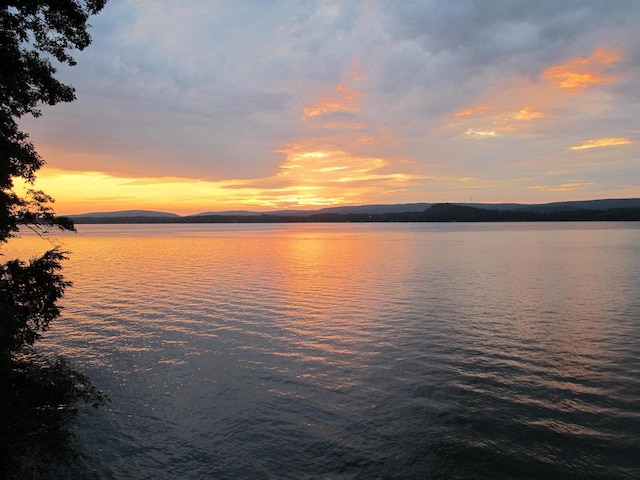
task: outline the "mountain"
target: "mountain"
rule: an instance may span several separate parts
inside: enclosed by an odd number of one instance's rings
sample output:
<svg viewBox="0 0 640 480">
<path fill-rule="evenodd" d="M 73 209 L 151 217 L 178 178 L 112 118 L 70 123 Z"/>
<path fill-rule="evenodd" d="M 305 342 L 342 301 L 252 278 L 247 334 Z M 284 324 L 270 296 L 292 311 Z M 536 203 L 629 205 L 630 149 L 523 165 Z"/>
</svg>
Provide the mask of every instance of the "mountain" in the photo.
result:
<svg viewBox="0 0 640 480">
<path fill-rule="evenodd" d="M 607 210 L 621 208 L 636 208 L 640 207 L 640 199 L 637 198 L 633 199 L 607 199 L 580 201 L 559 202 L 537 205 L 527 205 L 522 207 L 524 209 L 543 212 L 576 210 L 580 209 L 591 210 Z"/>
<path fill-rule="evenodd" d="M 318 214 L 373 214 L 394 213 L 421 212 L 431 207 L 434 203 L 411 203 L 409 204 L 378 204 L 355 206 L 326 207 L 315 210 L 280 210 L 263 212 L 239 211 L 204 212 L 191 216 L 209 216 L 216 215 L 249 216 L 264 215 L 305 217 Z M 633 198 L 629 199 L 604 199 L 579 201 L 557 202 L 542 204 L 494 203 L 465 203 L 449 202 L 453 204 L 481 209 L 515 211 L 552 212 L 556 212 L 583 209 L 590 210 L 606 210 L 616 208 L 635 208 L 640 207 L 640 198 Z"/>
<path fill-rule="evenodd" d="M 235 216 L 250 216 L 255 215 L 260 213 L 250 211 L 242 210 L 231 210 L 229 211 L 220 211 L 216 212 L 212 211 L 203 212 L 186 216 L 187 217 L 212 216 L 212 215 Z M 268 213 L 273 214 L 272 211 Z"/>
<path fill-rule="evenodd" d="M 412 203 L 410 204 L 390 204 L 351 206 L 326 207 L 315 210 L 281 210 L 256 212 L 241 210 L 235 211 L 204 212 L 189 216 L 206 216 L 219 215 L 248 216 L 263 215 L 286 216 L 293 216 L 304 217 L 319 214 L 331 213 L 334 214 L 367 214 L 390 213 L 419 212 L 423 211 L 431 206 L 431 203 Z"/>
<path fill-rule="evenodd" d="M 394 213 L 421 212 L 432 206 L 432 203 L 411 203 L 409 204 L 385 204 L 375 205 L 352 206 L 328 207 L 317 210 L 312 213 L 356 214 L 371 214 Z"/>
<path fill-rule="evenodd" d="M 125 211 L 103 212 L 97 212 L 73 215 L 68 215 L 66 216 L 72 219 L 95 218 L 112 218 L 116 217 L 121 218 L 144 217 L 168 217 L 181 218 L 181 216 L 173 213 L 162 212 L 143 210 L 123 210 Z"/>
<path fill-rule="evenodd" d="M 456 205 L 491 210 L 518 211 L 547 212 L 556 212 L 576 210 L 600 210 L 602 211 L 617 208 L 636 208 L 640 207 L 640 198 L 632 198 L 630 199 L 604 199 L 577 201 L 555 202 L 543 204 L 528 204 L 506 203 L 489 204 L 479 203 L 463 203 L 449 202 Z"/>
<path fill-rule="evenodd" d="M 491 210 L 522 211 L 547 212 L 557 212 L 575 210 L 607 210 L 617 208 L 636 208 L 640 207 L 640 198 L 631 198 L 629 199 L 606 199 L 575 201 L 557 202 L 542 204 L 526 204 L 504 203 L 494 204 L 472 203 L 455 203 L 459 205 Z"/>
<path fill-rule="evenodd" d="M 255 212 L 242 210 L 231 211 L 205 212 L 193 215 L 183 216 L 172 213 L 142 210 L 130 210 L 111 212 L 99 212 L 68 216 L 78 223 L 184 223 L 221 222 L 308 221 L 337 221 L 341 219 L 347 221 L 385 221 L 395 215 L 398 221 L 416 221 L 416 215 L 427 211 L 435 205 L 446 205 L 469 208 L 482 211 L 530 214 L 560 214 L 564 212 L 603 212 L 624 209 L 640 209 L 640 198 L 607 199 L 546 203 L 548 204 L 527 204 L 505 203 L 494 204 L 474 203 L 455 203 L 443 204 L 421 203 L 399 204 L 381 204 L 354 206 L 327 207 L 315 210 L 284 210 Z M 447 207 L 446 215 L 451 216 L 451 207 Z M 457 209 L 455 215 L 460 215 L 465 211 Z M 516 215 L 515 217 L 525 219 L 526 215 Z M 432 212 L 428 218 L 434 218 Z M 594 218 L 599 215 L 589 215 Z M 377 220 L 368 216 L 375 216 Z"/>
</svg>

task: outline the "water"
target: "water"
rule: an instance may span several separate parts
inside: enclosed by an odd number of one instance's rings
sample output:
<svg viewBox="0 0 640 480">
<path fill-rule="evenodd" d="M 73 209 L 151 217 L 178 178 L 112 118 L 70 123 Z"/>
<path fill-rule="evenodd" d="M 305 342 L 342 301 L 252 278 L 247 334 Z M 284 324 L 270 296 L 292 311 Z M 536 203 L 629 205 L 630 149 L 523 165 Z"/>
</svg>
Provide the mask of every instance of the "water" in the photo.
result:
<svg viewBox="0 0 640 480">
<path fill-rule="evenodd" d="M 99 478 L 135 479 L 388 478 L 478 479 L 529 478 L 640 479 L 640 223 L 565 223 L 561 224 L 384 224 L 80 226 L 77 235 L 58 235 L 61 244 L 72 253 L 64 271 L 75 284 L 64 299 L 65 311 L 41 344 L 45 351 L 62 353 L 112 397 L 110 407 L 82 412 L 77 429 L 87 466 Z M 3 249 L 25 253 L 47 242 L 26 236 Z"/>
</svg>

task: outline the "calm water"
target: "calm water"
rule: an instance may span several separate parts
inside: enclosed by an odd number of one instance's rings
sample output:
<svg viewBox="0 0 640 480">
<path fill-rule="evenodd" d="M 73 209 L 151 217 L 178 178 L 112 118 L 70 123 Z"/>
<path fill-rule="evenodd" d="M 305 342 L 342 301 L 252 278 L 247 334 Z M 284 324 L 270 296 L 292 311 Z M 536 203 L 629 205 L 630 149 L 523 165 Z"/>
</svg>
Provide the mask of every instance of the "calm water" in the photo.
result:
<svg viewBox="0 0 640 480">
<path fill-rule="evenodd" d="M 88 467 L 100 478 L 133 479 L 390 478 L 477 479 L 525 478 L 640 479 L 640 223 L 562 224 L 385 224 L 81 226 L 77 235 L 56 235 L 72 255 L 65 268 L 74 285 L 65 298 L 65 312 L 42 343 L 43 350 L 61 352 L 111 396 L 111 406 L 82 412 L 78 432 Z M 23 252 L 49 244 L 34 237 L 23 237 L 3 249 Z"/>
</svg>

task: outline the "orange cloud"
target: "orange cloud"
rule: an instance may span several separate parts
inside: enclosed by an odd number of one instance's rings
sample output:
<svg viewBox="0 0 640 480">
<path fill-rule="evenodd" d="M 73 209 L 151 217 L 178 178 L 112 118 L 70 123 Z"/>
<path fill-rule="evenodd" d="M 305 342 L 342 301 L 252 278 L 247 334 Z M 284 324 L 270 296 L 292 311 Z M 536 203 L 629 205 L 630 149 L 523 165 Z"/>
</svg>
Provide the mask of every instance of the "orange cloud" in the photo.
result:
<svg viewBox="0 0 640 480">
<path fill-rule="evenodd" d="M 455 114 L 460 120 L 448 125 L 445 129 L 455 129 L 464 132 L 464 138 L 493 138 L 503 134 L 513 133 L 520 130 L 526 129 L 529 125 L 528 121 L 543 118 L 545 115 L 543 111 L 527 106 L 515 112 L 500 112 L 497 108 L 481 105 L 482 108 L 475 107 L 472 109 L 460 111 Z M 491 111 L 495 113 L 483 115 L 482 112 L 487 112 Z M 474 118 L 468 118 L 473 114 Z"/>
<path fill-rule="evenodd" d="M 578 90 L 586 88 L 592 85 L 611 83 L 617 80 L 618 76 L 610 73 L 610 66 L 623 60 L 619 52 L 600 48 L 594 51 L 589 58 L 579 57 L 575 58 L 564 64 L 557 65 L 550 67 L 543 71 L 543 78 L 553 82 L 559 87 L 563 89 Z"/>
<path fill-rule="evenodd" d="M 527 106 L 520 110 L 513 118 L 515 120 L 529 120 L 543 118 L 545 114 L 541 111 L 537 110 Z"/>
<path fill-rule="evenodd" d="M 293 184 L 304 186 L 321 186 L 336 182 L 342 182 L 346 178 L 357 176 L 361 177 L 371 175 L 373 171 L 386 165 L 386 161 L 381 158 L 356 156 L 342 150 L 314 151 L 309 151 L 303 146 L 293 146 L 284 150 L 287 160 L 281 167 L 281 172 L 277 175 L 289 178 Z"/>
<path fill-rule="evenodd" d="M 603 64 L 608 65 L 614 63 L 622 62 L 624 59 L 622 55 L 618 52 L 614 50 L 608 50 L 603 48 L 599 48 L 592 53 L 592 58 Z"/>
<path fill-rule="evenodd" d="M 257 191 L 251 195 L 251 202 L 262 207 L 277 208 L 295 208 L 328 205 L 363 203 L 381 192 L 400 192 L 426 178 L 414 165 L 405 165 L 382 158 L 353 153 L 353 145 L 380 144 L 393 141 L 393 134 L 384 126 L 366 124 L 360 114 L 363 95 L 359 86 L 365 80 L 356 61 L 342 72 L 342 78 L 330 92 L 319 95 L 313 103 L 302 108 L 301 121 L 315 130 L 309 132 L 307 139 L 295 144 L 287 145 L 277 151 L 285 157 L 277 172 L 272 177 L 255 180 L 238 181 L 234 185 L 223 187 L 237 191 Z M 331 130 L 322 133 L 321 138 L 315 138 L 316 129 Z"/>
<path fill-rule="evenodd" d="M 317 97 L 315 102 L 302 108 L 301 122 L 308 132 L 306 138 L 295 144 L 286 144 L 276 152 L 281 154 L 281 162 L 272 175 L 255 179 L 196 180 L 187 178 L 150 178 L 143 174 L 137 178 L 126 178 L 104 174 L 97 171 L 81 173 L 47 169 L 39 178 L 39 183 L 65 206 L 59 213 L 67 214 L 106 210 L 121 210 L 136 208 L 170 211 L 183 214 L 204 211 L 243 209 L 255 210 L 316 207 L 328 205 L 372 203 L 393 194 L 395 199 L 408 196 L 427 180 L 432 181 L 432 177 L 425 175 L 424 164 L 363 153 L 354 153 L 364 145 L 394 144 L 395 136 L 388 126 L 368 123 L 360 113 L 364 94 L 359 90 L 364 78 L 358 71 L 358 64 L 354 63 L 343 72 L 340 82 Z"/>
<path fill-rule="evenodd" d="M 370 195 L 385 189 L 390 189 L 396 192 L 429 177 L 422 174 L 409 172 L 411 165 L 398 169 L 387 160 L 380 157 L 360 156 L 341 149 L 323 149 L 315 147 L 312 140 L 302 144 L 292 145 L 283 150 L 286 159 L 276 177 L 286 184 L 277 191 L 271 191 L 272 197 L 269 202 L 262 201 L 262 203 L 277 208 L 314 206 L 366 202 Z"/>
<path fill-rule="evenodd" d="M 559 111 L 558 107 L 565 104 L 575 97 L 566 93 L 577 93 L 595 85 L 602 85 L 614 82 L 619 78 L 618 64 L 624 61 L 623 55 L 615 49 L 599 48 L 587 57 L 573 58 L 561 64 L 551 66 L 542 72 L 543 82 L 533 82 L 527 78 L 505 79 L 505 83 L 499 86 L 475 106 L 457 111 L 444 119 L 439 129 L 459 132 L 458 138 L 491 138 L 523 133 L 534 128 L 537 122 L 546 117 L 549 111 Z M 605 108 L 604 102 L 573 104 L 592 113 L 597 109 Z M 606 145 L 595 144 L 585 146 L 589 148 Z M 521 105 L 524 98 L 528 104 Z"/>
<path fill-rule="evenodd" d="M 527 187 L 531 190 L 540 190 L 552 192 L 567 192 L 581 190 L 585 187 L 593 185 L 593 182 L 578 182 L 574 183 L 565 183 L 553 186 L 548 186 L 538 185 Z"/>
<path fill-rule="evenodd" d="M 589 140 L 581 144 L 570 147 L 571 150 L 580 150 L 605 147 L 616 146 L 628 145 L 633 143 L 633 141 L 627 138 L 619 137 L 606 137 L 602 138 Z"/>
<path fill-rule="evenodd" d="M 334 96 L 322 96 L 311 106 L 303 108 L 303 118 L 306 119 L 336 112 L 350 112 L 354 113 L 360 110 L 358 98 L 361 94 L 355 90 L 351 89 L 341 84 L 336 87 Z"/>
<path fill-rule="evenodd" d="M 455 118 L 450 117 L 444 120 L 449 123 L 439 126 L 444 130 L 455 130 L 463 134 L 460 138 L 490 138 L 499 136 L 503 134 L 511 134 L 531 127 L 531 122 L 545 117 L 545 113 L 540 109 L 527 105 L 517 110 L 513 108 L 513 103 L 521 101 L 520 95 L 513 99 L 506 97 L 507 101 L 499 95 L 496 102 L 479 104 L 471 108 L 458 111 L 454 114 Z M 504 94 L 504 91 L 499 94 Z"/>
<path fill-rule="evenodd" d="M 485 112 L 489 110 L 490 108 L 489 106 L 482 104 L 478 104 L 478 105 L 472 108 L 459 111 L 455 113 L 455 116 L 459 118 L 462 117 L 470 116 L 476 114 Z"/>
<path fill-rule="evenodd" d="M 361 108 L 360 103 L 361 92 L 351 87 L 346 84 L 346 80 L 349 76 L 355 81 L 361 81 L 362 78 L 356 69 L 358 65 L 354 64 L 354 70 L 346 69 L 343 73 L 343 80 L 338 84 L 330 95 L 321 95 L 314 104 L 303 108 L 303 113 L 302 117 L 304 120 L 336 112 L 355 113 L 359 112 Z"/>
</svg>

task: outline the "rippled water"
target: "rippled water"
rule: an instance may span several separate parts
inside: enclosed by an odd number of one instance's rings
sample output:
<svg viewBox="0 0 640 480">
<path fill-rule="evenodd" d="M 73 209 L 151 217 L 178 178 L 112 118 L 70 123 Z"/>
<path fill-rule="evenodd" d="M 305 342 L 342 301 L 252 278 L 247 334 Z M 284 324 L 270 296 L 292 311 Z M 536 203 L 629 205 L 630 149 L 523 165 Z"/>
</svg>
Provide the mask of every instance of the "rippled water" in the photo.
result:
<svg viewBox="0 0 640 480">
<path fill-rule="evenodd" d="M 74 284 L 64 300 L 65 312 L 42 343 L 44 349 L 65 354 L 112 398 L 111 406 L 81 415 L 78 433 L 88 464 L 100 478 L 200 479 L 205 478 L 422 478 L 447 479 L 554 478 L 607 479 L 640 477 L 640 223 L 560 224 L 383 224 L 80 226 L 78 235 L 58 237 L 72 254 L 65 271 Z M 28 250 L 42 240 L 28 236 L 12 242 L 10 248 Z"/>
</svg>

